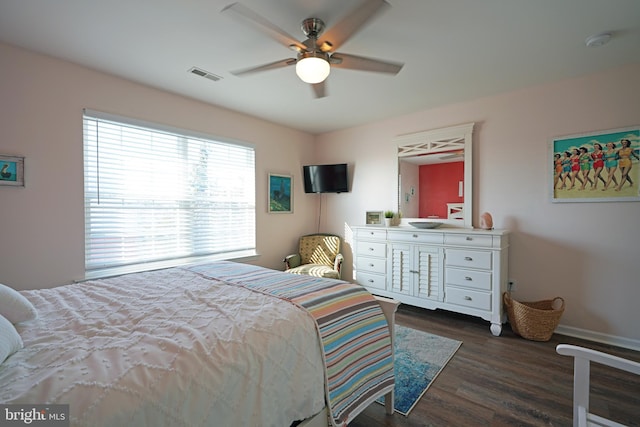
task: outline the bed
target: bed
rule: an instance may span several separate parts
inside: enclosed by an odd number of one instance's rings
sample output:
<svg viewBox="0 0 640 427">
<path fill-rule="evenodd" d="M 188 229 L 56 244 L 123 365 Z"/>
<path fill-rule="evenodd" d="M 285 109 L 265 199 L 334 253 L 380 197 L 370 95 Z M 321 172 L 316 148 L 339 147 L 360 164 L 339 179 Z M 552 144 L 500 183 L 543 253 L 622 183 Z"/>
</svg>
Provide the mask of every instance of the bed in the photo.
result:
<svg viewBox="0 0 640 427">
<path fill-rule="evenodd" d="M 69 404 L 71 426 L 192 426 L 207 425 L 288 426 L 297 423 L 319 425 L 344 425 L 383 394 L 388 413 L 392 413 L 393 371 L 392 333 L 394 304 L 381 304 L 360 286 L 337 280 L 298 276 L 245 264 L 220 262 L 139 273 L 51 288 L 21 292 L 36 310 L 38 318 L 14 324 L 25 345 L 0 364 L 0 404 Z"/>
</svg>

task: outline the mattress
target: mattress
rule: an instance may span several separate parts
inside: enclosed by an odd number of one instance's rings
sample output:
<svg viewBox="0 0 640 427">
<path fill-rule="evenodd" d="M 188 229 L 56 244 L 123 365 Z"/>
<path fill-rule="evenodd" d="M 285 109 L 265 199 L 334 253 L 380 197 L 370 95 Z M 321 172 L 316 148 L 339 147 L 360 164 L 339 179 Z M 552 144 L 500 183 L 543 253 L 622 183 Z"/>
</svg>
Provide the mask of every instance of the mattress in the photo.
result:
<svg viewBox="0 0 640 427">
<path fill-rule="evenodd" d="M 312 417 L 324 408 L 324 362 L 315 322 L 304 310 L 292 303 L 184 269 L 174 268 L 85 282 L 54 288 L 21 292 L 36 306 L 39 318 L 16 326 L 24 342 L 24 348 L 11 356 L 0 367 L 0 403 L 70 404 L 71 426 L 200 426 L 209 425 L 232 426 L 288 426 L 293 421 Z"/>
</svg>

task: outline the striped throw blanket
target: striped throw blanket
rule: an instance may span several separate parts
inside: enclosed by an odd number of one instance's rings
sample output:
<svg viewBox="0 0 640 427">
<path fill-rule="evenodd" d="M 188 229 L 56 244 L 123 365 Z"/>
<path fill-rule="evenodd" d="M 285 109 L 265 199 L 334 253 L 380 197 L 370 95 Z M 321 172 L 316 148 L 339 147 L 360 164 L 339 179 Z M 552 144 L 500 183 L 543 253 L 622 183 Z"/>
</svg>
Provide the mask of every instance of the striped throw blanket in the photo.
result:
<svg viewBox="0 0 640 427">
<path fill-rule="evenodd" d="M 360 286 L 337 280 L 290 274 L 251 265 L 228 262 L 220 262 L 187 268 L 200 275 L 268 294 L 291 302 L 303 308 L 315 319 L 324 354 L 326 395 L 331 425 L 344 426 L 366 406 L 373 402 L 379 396 L 393 390 L 394 384 L 392 348 L 387 322 L 377 301 Z"/>
</svg>

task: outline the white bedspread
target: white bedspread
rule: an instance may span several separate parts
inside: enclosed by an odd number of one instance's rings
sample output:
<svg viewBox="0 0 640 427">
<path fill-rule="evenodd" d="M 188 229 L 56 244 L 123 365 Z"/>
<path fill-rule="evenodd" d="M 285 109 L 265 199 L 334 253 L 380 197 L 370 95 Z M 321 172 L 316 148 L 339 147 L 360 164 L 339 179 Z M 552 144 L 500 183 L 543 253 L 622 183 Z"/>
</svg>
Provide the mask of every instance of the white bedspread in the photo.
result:
<svg viewBox="0 0 640 427">
<path fill-rule="evenodd" d="M 71 425 L 80 426 L 288 426 L 291 422 L 312 416 L 324 408 L 324 383 L 323 364 L 314 322 L 305 312 L 287 302 L 239 287 L 226 285 L 180 269 L 169 269 L 22 293 L 37 307 L 39 319 L 16 326 L 26 346 L 0 365 L 0 403 L 70 403 Z"/>
</svg>

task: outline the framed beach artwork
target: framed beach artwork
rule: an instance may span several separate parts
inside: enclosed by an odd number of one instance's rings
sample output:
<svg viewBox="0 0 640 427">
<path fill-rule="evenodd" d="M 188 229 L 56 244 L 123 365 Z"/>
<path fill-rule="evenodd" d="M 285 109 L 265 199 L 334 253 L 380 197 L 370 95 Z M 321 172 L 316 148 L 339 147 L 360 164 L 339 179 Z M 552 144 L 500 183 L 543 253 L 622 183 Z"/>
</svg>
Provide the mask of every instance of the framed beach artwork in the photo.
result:
<svg viewBox="0 0 640 427">
<path fill-rule="evenodd" d="M 601 202 L 624 201 L 640 201 L 640 126 L 559 137 L 550 141 L 550 191 L 552 202 Z"/>
<path fill-rule="evenodd" d="M 24 186 L 24 157 L 8 156 L 0 155 L 0 185 L 9 186 Z"/>
<path fill-rule="evenodd" d="M 268 213 L 292 213 L 293 202 L 292 199 L 292 178 L 290 175 L 268 174 L 268 181 L 269 188 Z"/>
</svg>

